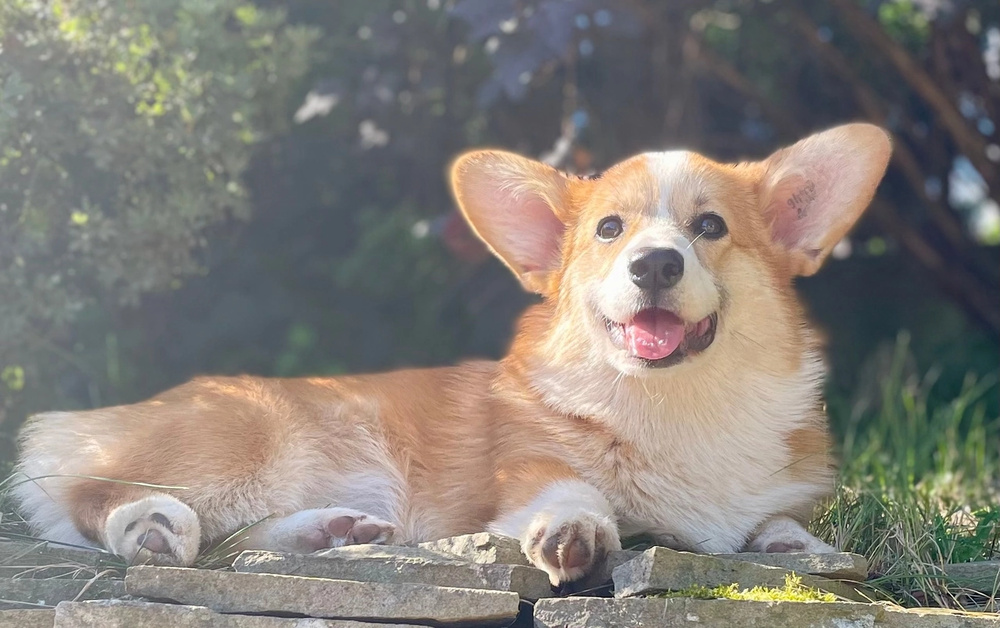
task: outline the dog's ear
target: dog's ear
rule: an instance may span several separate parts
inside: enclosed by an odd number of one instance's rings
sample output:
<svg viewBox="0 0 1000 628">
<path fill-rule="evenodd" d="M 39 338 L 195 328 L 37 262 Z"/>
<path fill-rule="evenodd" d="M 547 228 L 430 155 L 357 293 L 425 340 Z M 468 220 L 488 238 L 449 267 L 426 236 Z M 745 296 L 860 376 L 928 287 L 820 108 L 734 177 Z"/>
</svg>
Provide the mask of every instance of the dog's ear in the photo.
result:
<svg viewBox="0 0 1000 628">
<path fill-rule="evenodd" d="M 505 264 L 517 275 L 525 289 L 545 295 L 549 290 L 551 274 L 561 264 L 561 251 L 565 227 L 568 178 L 551 167 L 515 154 L 499 151 L 476 151 L 460 156 L 452 167 L 451 178 L 454 193 L 462 213 L 474 231 Z"/>
<path fill-rule="evenodd" d="M 875 125 L 856 123 L 836 127 L 813 135 L 775 153 L 763 162 L 763 177 L 760 188 L 760 201 L 774 241 L 788 252 L 794 274 L 805 276 L 816 272 L 832 249 L 846 234 L 870 203 L 877 187 L 885 172 L 891 153 L 891 144 L 886 132 Z"/>
</svg>

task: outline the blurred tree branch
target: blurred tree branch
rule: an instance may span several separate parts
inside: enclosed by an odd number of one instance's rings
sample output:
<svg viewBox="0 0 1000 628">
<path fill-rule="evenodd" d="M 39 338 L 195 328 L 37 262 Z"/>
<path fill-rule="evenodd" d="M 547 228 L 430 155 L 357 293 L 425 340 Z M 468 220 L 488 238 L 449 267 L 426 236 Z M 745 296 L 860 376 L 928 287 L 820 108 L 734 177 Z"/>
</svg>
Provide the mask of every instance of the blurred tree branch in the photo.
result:
<svg viewBox="0 0 1000 628">
<path fill-rule="evenodd" d="M 793 41 L 805 43 L 820 63 L 845 87 L 856 112 L 842 117 L 867 119 L 888 129 L 894 139 L 893 169 L 903 178 L 912 197 L 919 200 L 933 229 L 920 228 L 917 214 L 906 216 L 888 198 L 885 189 L 873 205 L 873 217 L 971 316 L 996 334 L 1000 334 L 996 270 L 947 200 L 949 171 L 955 156 L 947 144 L 912 136 L 912 112 L 897 102 L 893 108 L 838 45 L 834 46 L 801 4 L 788 2 L 774 5 L 767 15 L 773 37 L 787 37 L 791 31 Z M 990 194 L 996 199 L 996 170 L 986 156 L 986 140 L 963 119 L 957 108 L 960 86 L 932 79 L 904 48 L 888 37 L 880 25 L 849 0 L 836 0 L 837 16 L 881 58 L 887 59 L 902 79 L 902 84 L 926 100 L 942 123 L 941 127 L 958 153 L 966 155 L 990 187 Z M 684 60 L 696 67 L 701 75 L 721 83 L 748 102 L 754 103 L 784 141 L 790 141 L 826 124 L 803 99 L 816 98 L 815 93 L 793 94 L 790 102 L 776 103 L 742 67 L 742 58 L 731 61 L 706 42 L 704 33 L 690 27 L 688 18 L 683 42 Z M 726 143 L 689 115 L 677 119 L 676 115 L 664 127 L 664 134 L 673 141 L 683 140 L 680 128 L 698 144 Z M 646 12 L 644 20 L 657 19 L 649 24 L 654 40 L 666 40 L 672 32 L 661 21 L 668 15 L 676 26 L 677 14 Z M 949 37 L 949 50 L 959 48 L 965 56 L 978 51 L 969 47 L 967 31 Z M 935 65 L 945 71 L 953 65 L 943 44 L 937 45 Z M 974 87 L 997 90 L 982 71 Z M 932 41 L 944 41 L 939 32 L 943 19 L 933 24 Z M 943 182 L 935 195 L 927 187 L 931 179 Z M 688 98 L 674 89 L 672 100 L 685 103 Z M 698 7 L 709 11 L 715 4 L 707 1 Z M 952 16 L 949 23 L 962 23 L 962 16 Z M 661 64 L 661 71 L 672 72 L 668 64 Z M 913 146 L 922 146 L 919 154 Z"/>
<path fill-rule="evenodd" d="M 989 186 L 995 198 L 1000 198 L 1000 175 L 995 164 L 986 157 L 986 140 L 969 125 L 956 106 L 956 93 L 946 94 L 934 80 L 901 45 L 891 39 L 880 25 L 857 5 L 856 0 L 830 0 L 849 30 L 881 56 L 889 61 L 899 74 L 936 112 L 942 125 L 947 128 L 960 151 L 969 159 Z"/>
</svg>

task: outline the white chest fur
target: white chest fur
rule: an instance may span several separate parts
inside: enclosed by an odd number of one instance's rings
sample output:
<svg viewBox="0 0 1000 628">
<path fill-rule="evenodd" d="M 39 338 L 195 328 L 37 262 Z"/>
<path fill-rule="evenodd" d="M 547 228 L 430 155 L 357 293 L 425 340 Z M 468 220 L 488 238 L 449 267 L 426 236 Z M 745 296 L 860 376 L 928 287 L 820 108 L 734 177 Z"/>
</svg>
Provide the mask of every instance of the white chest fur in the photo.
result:
<svg viewBox="0 0 1000 628">
<path fill-rule="evenodd" d="M 813 501 L 828 488 L 785 471 L 795 462 L 787 441 L 788 435 L 802 427 L 817 407 L 824 368 L 818 354 L 809 354 L 796 374 L 781 377 L 750 371 L 733 378 L 731 369 L 716 374 L 699 368 L 698 378 L 676 377 L 659 386 L 654 378 L 621 383 L 611 394 L 584 387 L 562 401 L 585 407 L 617 436 L 611 449 L 598 450 L 583 440 L 572 447 L 571 461 L 585 480 L 602 491 L 616 511 L 623 536 L 640 533 L 652 534 L 661 542 L 683 549 L 708 552 L 739 552 L 755 528 L 767 518 Z"/>
</svg>

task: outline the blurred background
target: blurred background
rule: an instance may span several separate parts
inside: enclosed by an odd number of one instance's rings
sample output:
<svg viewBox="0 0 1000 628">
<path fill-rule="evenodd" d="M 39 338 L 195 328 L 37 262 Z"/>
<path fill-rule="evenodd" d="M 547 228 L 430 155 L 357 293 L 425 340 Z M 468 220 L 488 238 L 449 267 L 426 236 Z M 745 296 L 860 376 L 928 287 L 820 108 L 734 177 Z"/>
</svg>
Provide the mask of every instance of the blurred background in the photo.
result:
<svg viewBox="0 0 1000 628">
<path fill-rule="evenodd" d="M 812 316 L 829 336 L 833 373 L 828 396 L 838 433 L 877 414 L 883 377 L 895 367 L 901 384 L 923 387 L 925 401 L 952 400 L 974 381 L 986 387 L 977 398 L 987 423 L 996 424 L 1000 278 L 1000 3 L 988 0 L 834 0 L 808 3 L 777 0 L 429 0 L 381 1 L 243 0 L 5 0 L 0 15 L 0 458 L 11 458 L 15 430 L 32 411 L 125 403 L 143 398 L 201 373 L 318 374 L 443 364 L 465 357 L 499 357 L 506 348 L 513 320 L 530 300 L 458 219 L 445 179 L 448 163 L 460 150 L 487 145 L 514 149 L 576 173 L 593 173 L 637 151 L 685 147 L 725 160 L 759 157 L 812 131 L 850 120 L 869 120 L 891 129 L 896 150 L 872 210 L 820 274 L 800 283 Z"/>
<path fill-rule="evenodd" d="M 688 147 L 722 160 L 756 159 L 817 129 L 865 119 L 892 131 L 894 158 L 870 212 L 819 274 L 799 283 L 812 317 L 828 336 L 832 372 L 826 399 L 843 467 L 836 496 L 818 512 L 812 530 L 831 543 L 868 556 L 875 583 L 901 604 L 997 609 L 997 582 L 976 585 L 942 576 L 945 563 L 1000 557 L 1000 2 L 993 0 L 338 0 L 3 0 L 0 4 L 0 477 L 12 462 L 18 426 L 34 411 L 133 403 L 201 373 L 328 374 L 450 363 L 462 358 L 502 356 L 516 316 L 531 300 L 458 219 L 445 179 L 450 159 L 470 147 L 498 146 L 533 156 L 569 172 L 591 174 L 638 151 Z M 25 534 L 8 506 L 0 480 L 0 533 Z"/>
</svg>

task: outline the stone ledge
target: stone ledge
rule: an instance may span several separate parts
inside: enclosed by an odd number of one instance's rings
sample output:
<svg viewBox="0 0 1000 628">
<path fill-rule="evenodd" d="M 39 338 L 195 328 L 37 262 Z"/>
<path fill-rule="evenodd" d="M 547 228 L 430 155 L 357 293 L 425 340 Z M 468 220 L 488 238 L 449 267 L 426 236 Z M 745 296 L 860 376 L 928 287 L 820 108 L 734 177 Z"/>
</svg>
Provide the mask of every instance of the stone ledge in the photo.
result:
<svg viewBox="0 0 1000 628">
<path fill-rule="evenodd" d="M 312 618 L 280 618 L 276 617 L 220 614 L 206 607 L 112 600 L 91 602 L 63 602 L 56 607 L 54 625 L 51 619 L 48 626 L 55 628 L 260 628 L 404 628 L 405 624 L 370 623 L 347 620 L 328 620 Z"/>
<path fill-rule="evenodd" d="M 620 565 L 613 570 L 615 597 L 629 597 L 667 591 L 675 591 L 697 586 L 713 587 L 735 584 L 741 589 L 759 586 L 770 587 L 782 587 L 790 571 L 743 561 L 726 559 L 710 556 L 676 551 L 661 547 L 653 547 L 631 560 Z M 803 585 L 823 590 L 843 598 L 858 601 L 868 601 L 852 587 L 840 582 L 809 575 L 800 575 Z"/>
<path fill-rule="evenodd" d="M 0 539 L 0 577 L 13 577 L 29 572 L 32 577 L 71 577 L 75 571 L 82 578 L 90 578 L 98 571 L 111 567 L 120 567 L 122 563 L 120 558 L 107 552 L 64 546 L 47 542 L 31 542 L 4 540 Z"/>
<path fill-rule="evenodd" d="M 756 564 L 780 568 L 802 574 L 809 574 L 832 579 L 840 579 L 862 582 L 868 579 L 868 562 L 864 557 L 857 554 L 843 552 L 826 554 L 792 553 L 748 553 L 733 554 L 708 554 L 715 558 L 748 562 Z"/>
<path fill-rule="evenodd" d="M 0 610 L 0 628 L 53 628 L 55 611 L 51 609 L 33 609 L 29 610 Z"/>
<path fill-rule="evenodd" d="M 84 600 L 120 597 L 125 594 L 125 587 L 122 580 L 102 579 L 87 581 L 79 579 L 58 579 L 0 578 L 0 610 L 9 609 L 30 609 L 45 606 L 53 607 L 61 602 L 79 598 Z"/>
<path fill-rule="evenodd" d="M 928 612 L 885 607 L 881 605 L 846 602 L 766 602 L 735 600 L 704 600 L 688 598 L 639 598 L 619 599 L 597 598 L 562 598 L 541 600 L 534 606 L 535 628 L 649 628 L 655 626 L 685 626 L 709 628 L 801 628 L 807 626 L 811 628 L 1000 628 L 1000 615 L 960 613 L 946 611 Z"/>
<path fill-rule="evenodd" d="M 957 584 L 964 587 L 988 593 L 1000 592 L 1000 560 L 963 563 L 956 563 L 944 565 L 944 571 L 949 579 L 953 580 Z"/>
<path fill-rule="evenodd" d="M 279 574 L 392 584 L 405 583 L 451 587 L 515 592 L 522 598 L 532 601 L 553 595 L 546 573 L 532 567 L 502 564 L 475 564 L 449 555 L 420 548 L 358 545 L 321 551 L 311 555 L 300 555 L 258 551 L 242 552 L 232 566 L 238 572 Z"/>
<path fill-rule="evenodd" d="M 409 584 L 385 584 L 268 574 L 227 572 L 182 568 L 139 566 L 128 569 L 125 581 L 128 594 L 153 599 L 207 607 L 221 613 L 299 614 L 311 617 L 364 620 L 374 619 L 405 622 L 487 625 L 508 623 L 517 616 L 520 598 L 515 593 Z"/>
<path fill-rule="evenodd" d="M 418 544 L 420 548 L 452 554 L 476 563 L 489 564 L 495 563 L 530 566 L 530 562 L 521 550 L 520 542 L 514 538 L 484 532 L 480 533 L 462 535 Z"/>
</svg>

